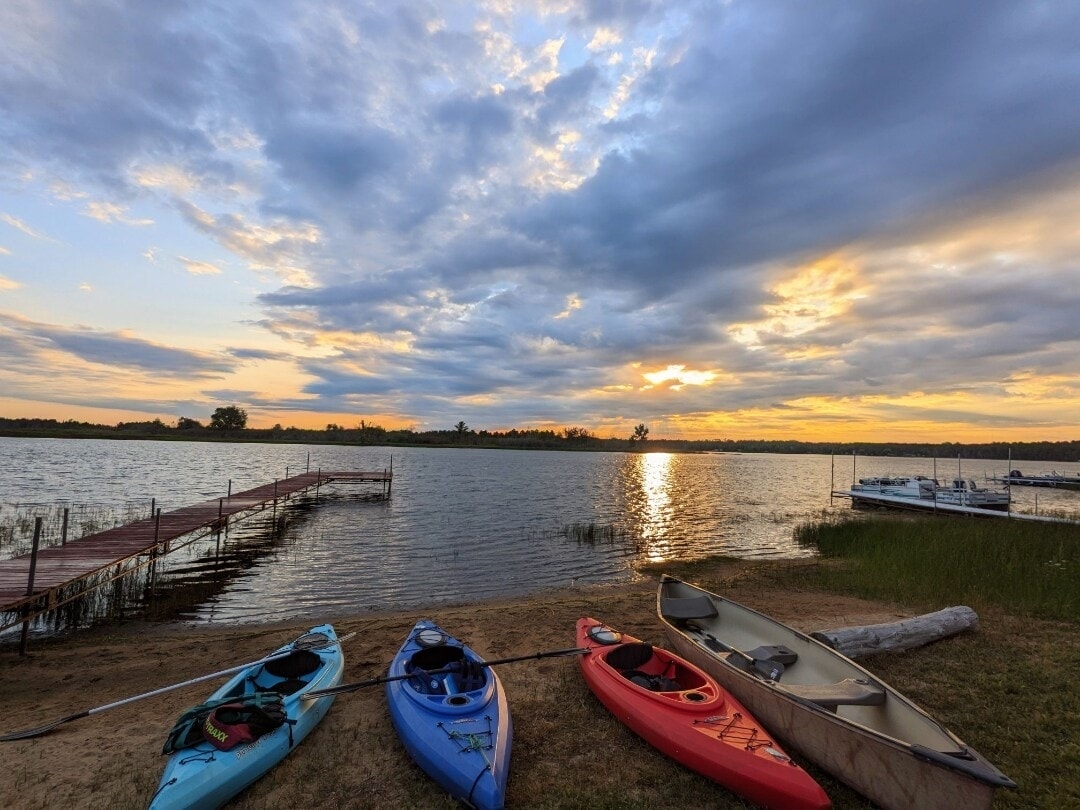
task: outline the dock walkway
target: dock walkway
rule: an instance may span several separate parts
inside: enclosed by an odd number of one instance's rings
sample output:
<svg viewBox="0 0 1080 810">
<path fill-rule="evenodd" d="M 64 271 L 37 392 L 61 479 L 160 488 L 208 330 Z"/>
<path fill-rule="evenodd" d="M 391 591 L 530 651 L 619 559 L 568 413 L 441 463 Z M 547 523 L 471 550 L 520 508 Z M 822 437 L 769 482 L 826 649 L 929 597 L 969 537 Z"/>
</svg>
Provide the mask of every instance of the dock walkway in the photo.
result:
<svg viewBox="0 0 1080 810">
<path fill-rule="evenodd" d="M 225 497 L 217 498 L 157 515 L 40 550 L 35 557 L 32 553 L 0 561 L 0 631 L 30 621 L 68 601 L 63 592 L 73 590 L 81 597 L 90 583 L 97 587 L 150 563 L 177 547 L 171 542 L 202 530 L 216 530 L 226 527 L 230 517 L 262 509 L 292 495 L 330 483 L 378 483 L 389 496 L 393 472 L 307 472 Z"/>
<path fill-rule="evenodd" d="M 923 499 L 885 494 L 863 490 L 832 490 L 831 497 L 851 498 L 853 505 L 865 505 L 942 514 L 962 515 L 972 517 L 998 518 L 1049 523 L 1073 523 L 1077 522 L 1066 518 L 1017 512 L 1009 510 L 997 510 L 951 504 L 931 499 Z"/>
</svg>

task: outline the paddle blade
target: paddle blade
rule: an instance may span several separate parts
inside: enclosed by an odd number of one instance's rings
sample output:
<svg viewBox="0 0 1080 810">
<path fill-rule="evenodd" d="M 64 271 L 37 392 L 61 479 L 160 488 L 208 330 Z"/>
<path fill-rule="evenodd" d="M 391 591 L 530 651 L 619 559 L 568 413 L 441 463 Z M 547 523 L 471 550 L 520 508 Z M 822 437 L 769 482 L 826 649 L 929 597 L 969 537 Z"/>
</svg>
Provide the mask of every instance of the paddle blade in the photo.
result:
<svg viewBox="0 0 1080 810">
<path fill-rule="evenodd" d="M 10 733 L 0 736 L 0 742 L 12 741 L 33 738 L 41 736 L 66 723 L 88 716 L 90 711 L 84 711 L 58 720 L 46 725 L 31 729 Z"/>
<path fill-rule="evenodd" d="M 704 645 L 715 652 L 727 652 L 726 661 L 738 669 L 749 674 L 754 674 L 766 680 L 779 680 L 785 670 L 785 665 L 777 661 L 756 659 L 748 653 L 743 652 L 721 642 L 711 634 L 701 630 L 695 630 L 702 637 Z"/>
</svg>

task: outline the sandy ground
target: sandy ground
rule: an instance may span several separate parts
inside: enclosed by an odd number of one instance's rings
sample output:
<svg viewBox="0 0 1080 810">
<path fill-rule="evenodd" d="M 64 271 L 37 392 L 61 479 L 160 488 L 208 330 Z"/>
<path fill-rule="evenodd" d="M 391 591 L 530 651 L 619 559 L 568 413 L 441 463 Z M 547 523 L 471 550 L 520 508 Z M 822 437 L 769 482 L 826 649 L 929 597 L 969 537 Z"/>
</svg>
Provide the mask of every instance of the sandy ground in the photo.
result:
<svg viewBox="0 0 1080 810">
<path fill-rule="evenodd" d="M 256 659 L 318 622 L 198 629 L 182 625 L 133 622 L 87 631 L 54 641 L 33 643 L 30 656 L 20 657 L 15 649 L 0 649 L 1 733 L 40 726 L 71 714 Z M 222 682 L 215 679 L 75 720 L 35 739 L 0 743 L 0 807 L 144 808 L 155 790 L 164 763 L 159 749 L 176 716 L 186 707 L 199 703 Z M 358 632 L 345 646 L 346 683 L 381 675 L 417 618 L 432 618 L 490 660 L 574 646 L 574 623 L 586 614 L 653 643 L 662 644 L 662 633 L 654 612 L 655 579 L 630 586 L 578 588 L 527 599 L 436 608 L 429 611 L 343 616 L 332 620 L 339 634 Z M 248 808 L 343 807 L 453 807 L 411 762 L 396 739 L 385 708 L 382 686 L 341 695 L 320 727 L 280 765 L 229 805 Z M 574 800 L 560 801 L 553 786 L 561 776 L 551 772 L 552 762 L 565 765 L 605 748 L 617 764 L 620 746 L 635 745 L 584 689 L 573 658 L 554 658 L 499 668 L 514 713 L 515 739 L 508 803 L 520 807 L 576 807 Z M 711 572 L 713 582 L 722 581 L 729 596 L 806 631 L 891 621 L 904 617 L 890 607 L 857 599 L 794 591 L 772 592 L 735 564 Z M 568 697 L 596 716 L 597 738 L 587 740 L 561 712 Z M 719 806 L 724 792 L 705 793 L 702 806 Z M 650 787 L 644 785 L 636 794 L 647 807 Z"/>
</svg>

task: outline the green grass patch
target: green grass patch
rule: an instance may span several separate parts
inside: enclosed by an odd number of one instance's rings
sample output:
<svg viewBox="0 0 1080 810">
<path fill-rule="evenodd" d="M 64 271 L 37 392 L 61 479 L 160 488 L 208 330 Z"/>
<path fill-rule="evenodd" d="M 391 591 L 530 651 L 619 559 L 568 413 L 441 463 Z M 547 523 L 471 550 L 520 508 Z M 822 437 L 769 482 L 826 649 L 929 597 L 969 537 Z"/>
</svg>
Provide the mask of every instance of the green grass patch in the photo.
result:
<svg viewBox="0 0 1080 810">
<path fill-rule="evenodd" d="M 794 533 L 798 543 L 815 548 L 825 560 L 842 561 L 838 564 L 815 566 L 809 574 L 820 587 L 838 592 L 926 607 L 967 604 L 977 611 L 996 607 L 1014 614 L 1070 621 L 1080 620 L 1080 559 L 1080 526 L 1000 520 L 959 520 L 934 518 L 877 518 L 869 520 L 856 518 L 798 526 Z"/>
</svg>

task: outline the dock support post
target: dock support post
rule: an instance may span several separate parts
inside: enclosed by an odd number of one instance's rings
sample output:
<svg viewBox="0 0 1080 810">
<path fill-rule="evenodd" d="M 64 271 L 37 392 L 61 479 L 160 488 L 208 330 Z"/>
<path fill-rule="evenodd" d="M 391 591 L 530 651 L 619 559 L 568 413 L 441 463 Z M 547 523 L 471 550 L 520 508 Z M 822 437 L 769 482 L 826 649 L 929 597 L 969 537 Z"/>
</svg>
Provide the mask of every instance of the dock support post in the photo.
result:
<svg viewBox="0 0 1080 810">
<path fill-rule="evenodd" d="M 35 520 L 35 526 L 28 577 L 28 582 L 26 595 L 29 597 L 33 595 L 33 591 L 42 525 L 42 519 L 39 515 Z M 29 617 L 30 608 L 28 604 L 24 609 L 25 619 L 22 626 L 19 655 L 26 656 L 28 647 L 30 622 Z"/>
<path fill-rule="evenodd" d="M 228 484 L 227 497 L 231 499 L 231 495 L 232 479 L 229 479 Z"/>
<path fill-rule="evenodd" d="M 155 514 L 156 510 L 156 498 L 152 498 L 151 503 L 151 514 L 150 516 L 152 519 Z"/>
<path fill-rule="evenodd" d="M 307 452 L 306 468 L 306 472 L 310 473 L 310 451 Z"/>
<path fill-rule="evenodd" d="M 64 507 L 61 536 L 61 545 L 66 546 L 67 535 L 69 523 L 69 507 Z"/>
</svg>

